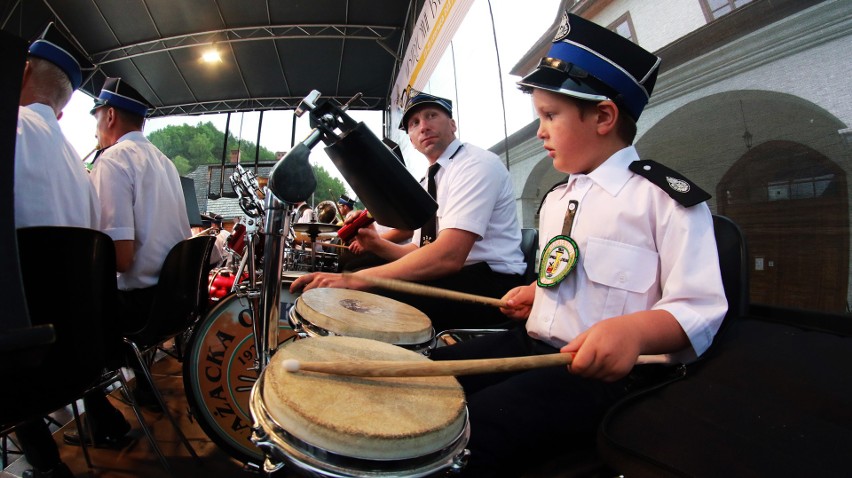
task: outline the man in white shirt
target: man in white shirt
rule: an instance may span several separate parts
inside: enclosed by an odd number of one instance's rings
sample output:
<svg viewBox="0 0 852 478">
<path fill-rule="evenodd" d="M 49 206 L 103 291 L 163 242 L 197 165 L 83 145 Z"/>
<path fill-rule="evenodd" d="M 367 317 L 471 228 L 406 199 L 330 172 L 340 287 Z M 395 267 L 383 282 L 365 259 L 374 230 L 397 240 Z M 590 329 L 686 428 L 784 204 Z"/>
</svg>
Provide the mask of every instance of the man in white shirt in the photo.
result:
<svg viewBox="0 0 852 478">
<path fill-rule="evenodd" d="M 16 228 L 40 226 L 67 226 L 97 229 L 100 211 L 99 202 L 79 155 L 62 133 L 58 121 L 73 92 L 83 81 L 81 65 L 92 66 L 51 24 L 30 47 L 23 77 L 16 135 L 14 193 Z M 23 477 L 36 477 L 72 478 L 73 474 L 60 458 L 57 446 L 43 419 L 39 418 L 19 425 L 16 430 L 19 444 L 33 469 L 24 471 Z"/>
<path fill-rule="evenodd" d="M 348 280 L 339 275 L 321 273 L 303 276 L 291 286 L 291 291 L 302 288 L 329 287 L 366 288 L 366 284 L 357 281 L 358 275 L 415 281 L 429 285 L 483 296 L 500 297 L 508 290 L 520 284 L 525 265 L 520 247 L 521 233 L 517 218 L 513 189 L 508 172 L 497 156 L 490 152 L 458 140 L 455 135 L 456 125 L 452 117 L 452 105 L 449 100 L 424 93 L 411 96 L 406 105 L 400 127 L 407 132 L 414 147 L 429 160 L 435 190 L 431 191 L 426 177 L 421 183 L 435 198 L 439 206 L 435 218 L 415 232 L 411 243 L 400 244 L 381 238 L 374 228 L 362 228 L 356 238 L 360 247 L 390 262 L 386 264 L 357 271 Z M 437 331 L 453 328 L 488 327 L 504 323 L 506 319 L 496 308 L 403 294 L 375 291 L 412 305 L 427 315 Z"/>
</svg>

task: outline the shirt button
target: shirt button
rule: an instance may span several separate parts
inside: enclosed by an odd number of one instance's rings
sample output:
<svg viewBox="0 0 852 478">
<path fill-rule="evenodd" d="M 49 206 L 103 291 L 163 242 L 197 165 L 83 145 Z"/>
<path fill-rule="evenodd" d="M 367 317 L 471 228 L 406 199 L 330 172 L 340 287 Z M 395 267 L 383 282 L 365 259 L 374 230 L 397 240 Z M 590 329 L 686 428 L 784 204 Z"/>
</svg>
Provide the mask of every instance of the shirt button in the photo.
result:
<svg viewBox="0 0 852 478">
<path fill-rule="evenodd" d="M 627 281 L 627 278 L 626 273 L 622 272 L 618 274 L 617 278 L 618 282 L 623 283 Z"/>
</svg>

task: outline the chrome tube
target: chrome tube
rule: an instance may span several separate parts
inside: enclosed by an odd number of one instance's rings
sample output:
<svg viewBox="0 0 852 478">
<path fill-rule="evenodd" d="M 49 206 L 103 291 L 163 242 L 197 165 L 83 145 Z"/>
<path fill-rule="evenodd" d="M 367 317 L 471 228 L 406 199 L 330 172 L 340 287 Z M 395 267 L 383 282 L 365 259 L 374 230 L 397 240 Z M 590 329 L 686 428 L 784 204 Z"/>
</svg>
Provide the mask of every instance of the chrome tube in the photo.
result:
<svg viewBox="0 0 852 478">
<path fill-rule="evenodd" d="M 264 250 L 264 261 L 263 265 L 259 317 L 254 317 L 253 324 L 259 372 L 263 370 L 269 362 L 272 354 L 278 346 L 278 327 L 280 316 L 280 305 L 281 279 L 283 260 L 283 252 L 286 241 L 284 236 L 290 227 L 290 217 L 294 205 L 281 202 L 267 187 L 265 191 Z"/>
</svg>

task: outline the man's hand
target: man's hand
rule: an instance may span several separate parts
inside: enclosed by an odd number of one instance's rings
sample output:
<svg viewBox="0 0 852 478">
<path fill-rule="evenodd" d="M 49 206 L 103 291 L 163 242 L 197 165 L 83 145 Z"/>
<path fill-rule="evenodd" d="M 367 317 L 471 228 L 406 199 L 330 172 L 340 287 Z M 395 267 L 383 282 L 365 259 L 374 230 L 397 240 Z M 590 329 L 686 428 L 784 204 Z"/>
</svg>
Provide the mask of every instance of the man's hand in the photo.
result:
<svg viewBox="0 0 852 478">
<path fill-rule="evenodd" d="M 349 247 L 351 252 L 355 254 L 361 254 L 365 252 L 374 252 L 382 239 L 379 235 L 373 224 L 359 229 L 355 238 L 350 243 Z"/>
<path fill-rule="evenodd" d="M 289 289 L 291 293 L 310 290 L 316 288 L 342 288 L 360 290 L 368 288 L 368 284 L 357 279 L 354 274 L 344 274 L 335 273 L 315 272 L 298 277 L 291 285 Z"/>
<path fill-rule="evenodd" d="M 507 292 L 501 299 L 506 302 L 508 306 L 500 308 L 501 312 L 508 317 L 514 320 L 523 320 L 529 317 L 535 294 L 535 284 L 516 287 Z"/>
</svg>

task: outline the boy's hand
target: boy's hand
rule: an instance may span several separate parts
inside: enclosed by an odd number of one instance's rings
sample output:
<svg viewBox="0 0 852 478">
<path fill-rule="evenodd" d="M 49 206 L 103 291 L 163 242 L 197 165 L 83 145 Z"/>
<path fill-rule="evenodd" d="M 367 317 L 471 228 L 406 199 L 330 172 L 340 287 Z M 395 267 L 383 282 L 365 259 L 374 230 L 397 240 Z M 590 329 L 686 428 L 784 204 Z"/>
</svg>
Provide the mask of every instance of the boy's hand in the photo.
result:
<svg viewBox="0 0 852 478">
<path fill-rule="evenodd" d="M 588 378 L 597 379 L 609 382 L 615 381 L 627 375 L 634 366 L 640 353 L 641 345 L 640 340 L 641 333 L 635 329 L 637 323 L 624 316 L 602 320 L 578 336 L 559 351 L 564 352 L 575 352 L 573 361 L 569 368 L 572 373 Z"/>
<path fill-rule="evenodd" d="M 507 302 L 507 307 L 501 307 L 500 309 L 503 314 L 514 320 L 523 320 L 528 318 L 534 300 L 535 292 L 535 285 L 533 285 L 515 287 L 506 293 L 501 299 Z"/>
</svg>

